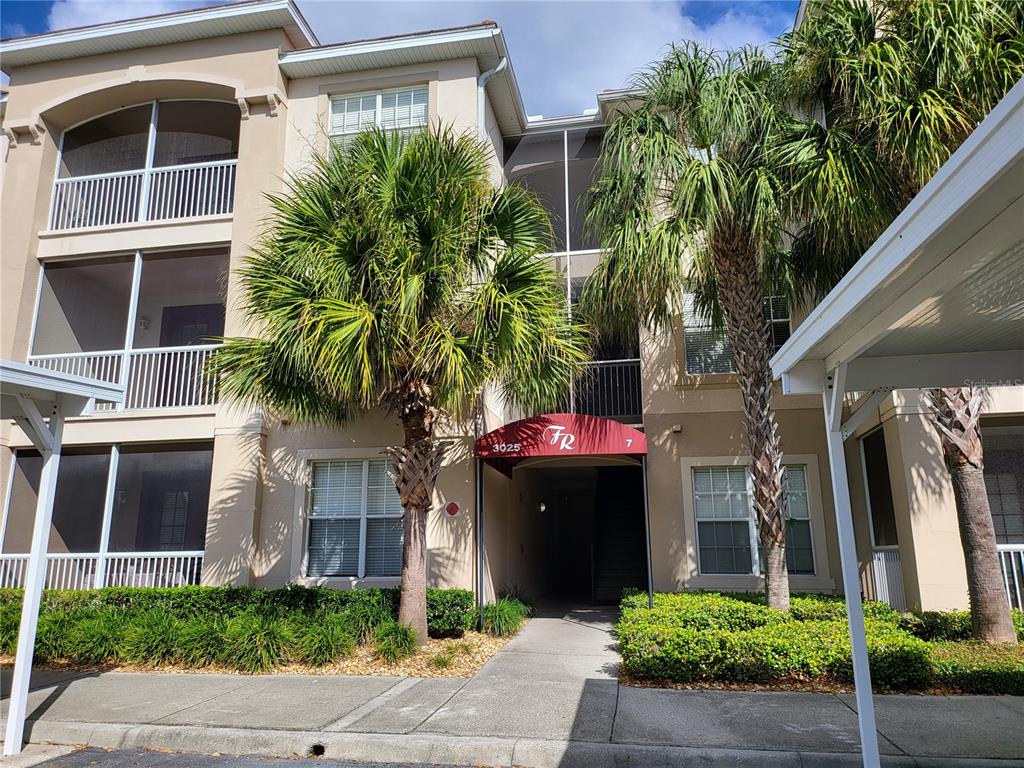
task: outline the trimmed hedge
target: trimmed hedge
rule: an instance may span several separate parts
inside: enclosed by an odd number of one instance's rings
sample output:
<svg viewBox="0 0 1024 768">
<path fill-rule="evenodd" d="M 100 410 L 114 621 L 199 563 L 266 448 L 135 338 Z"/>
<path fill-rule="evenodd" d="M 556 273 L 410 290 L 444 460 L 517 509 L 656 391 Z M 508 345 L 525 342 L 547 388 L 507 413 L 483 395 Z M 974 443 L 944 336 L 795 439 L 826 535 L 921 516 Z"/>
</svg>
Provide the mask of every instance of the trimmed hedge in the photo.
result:
<svg viewBox="0 0 1024 768">
<path fill-rule="evenodd" d="M 398 658 L 407 652 L 407 634 L 395 625 L 398 609 L 398 589 L 342 591 L 291 586 L 274 590 L 205 587 L 153 588 L 111 588 L 100 590 L 44 592 L 37 634 L 36 657 L 39 661 L 65 660 L 89 664 L 128 662 L 148 665 L 175 664 L 196 668 L 218 664 L 249 672 L 265 672 L 290 661 L 319 667 L 352 653 L 356 643 L 375 643 L 382 658 Z M 475 624 L 477 616 L 473 592 L 459 589 L 427 589 L 428 633 L 433 637 L 460 637 Z M 15 653 L 22 595 L 20 590 L 0 590 L 0 653 Z"/>
<path fill-rule="evenodd" d="M 920 638 L 929 641 L 970 641 L 972 637 L 972 625 L 970 611 L 955 610 L 945 611 L 908 612 L 900 615 L 900 627 Z M 1011 616 L 1018 640 L 1024 642 L 1024 611 L 1011 608 Z"/>
<path fill-rule="evenodd" d="M 817 680 L 831 684 L 852 682 L 851 652 L 843 598 L 831 596 L 793 595 L 789 615 L 764 607 L 763 595 L 703 593 L 656 594 L 654 609 L 648 608 L 646 595 L 626 595 L 622 602 L 622 616 L 616 627 L 624 669 L 634 677 L 680 683 L 709 682 L 765 683 L 798 680 Z M 922 690 L 934 685 L 966 692 L 1021 693 L 1024 677 L 1024 648 L 991 648 L 970 644 L 934 645 L 906 630 L 905 619 L 885 604 L 865 603 L 867 644 L 873 682 L 879 690 Z"/>
<path fill-rule="evenodd" d="M 975 642 L 966 643 L 943 642 L 931 644 L 930 659 L 936 685 L 971 694 L 982 694 L 993 695 L 1004 694 L 1024 696 L 1024 651 L 1018 646 L 992 646 Z"/>
</svg>

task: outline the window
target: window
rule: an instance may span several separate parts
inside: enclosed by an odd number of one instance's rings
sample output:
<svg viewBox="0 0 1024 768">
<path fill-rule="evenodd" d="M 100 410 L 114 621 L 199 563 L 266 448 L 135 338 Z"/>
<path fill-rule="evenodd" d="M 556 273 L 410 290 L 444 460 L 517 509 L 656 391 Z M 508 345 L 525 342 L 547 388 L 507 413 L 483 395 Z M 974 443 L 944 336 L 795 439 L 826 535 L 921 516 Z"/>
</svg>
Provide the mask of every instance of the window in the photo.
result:
<svg viewBox="0 0 1024 768">
<path fill-rule="evenodd" d="M 428 102 L 428 86 L 422 85 L 412 87 L 335 97 L 331 99 L 330 132 L 332 144 L 344 146 L 351 137 L 374 126 L 387 130 L 395 130 L 405 133 L 425 127 L 429 121 Z"/>
<path fill-rule="evenodd" d="M 701 574 L 760 574 L 757 528 L 751 502 L 751 480 L 746 467 L 696 467 L 692 470 L 698 545 L 699 566 Z M 788 571 L 794 574 L 814 574 L 814 567 L 805 466 L 787 466 L 783 478 L 785 512 L 787 521 L 786 546 Z"/>
<path fill-rule="evenodd" d="M 696 310 L 693 294 L 684 294 L 683 311 L 686 370 L 688 374 L 711 374 L 736 372 L 733 354 L 725 328 L 716 328 Z M 790 320 L 785 300 L 781 297 L 773 296 L 765 298 L 765 318 L 769 325 L 773 352 L 777 351 L 790 337 Z"/>
<path fill-rule="evenodd" d="M 401 575 L 403 548 L 403 510 L 396 490 L 388 475 L 386 460 L 332 460 L 312 462 L 311 469 L 310 505 L 307 574 L 314 577 L 325 576 L 375 577 Z"/>
<path fill-rule="evenodd" d="M 983 427 L 985 450 L 984 473 L 987 492 L 996 538 L 998 544 L 1024 544 L 1024 466 L 1024 427 Z"/>
</svg>

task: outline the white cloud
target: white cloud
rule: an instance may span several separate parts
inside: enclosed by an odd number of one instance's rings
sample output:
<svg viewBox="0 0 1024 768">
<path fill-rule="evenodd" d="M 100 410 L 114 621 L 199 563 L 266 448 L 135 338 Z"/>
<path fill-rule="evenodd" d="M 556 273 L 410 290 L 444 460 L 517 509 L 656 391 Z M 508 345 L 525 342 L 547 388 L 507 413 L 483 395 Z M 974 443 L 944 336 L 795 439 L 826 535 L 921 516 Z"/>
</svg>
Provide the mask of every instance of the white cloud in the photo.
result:
<svg viewBox="0 0 1024 768">
<path fill-rule="evenodd" d="M 596 105 L 596 92 L 627 85 L 632 75 L 659 56 L 670 43 L 692 39 L 722 47 L 768 43 L 792 22 L 791 15 L 775 6 L 752 3 L 735 3 L 721 15 L 707 13 L 712 6 L 701 7 L 701 14 L 688 15 L 681 3 L 652 0 L 525 2 L 496 1 L 474 2 L 396 0 L 385 2 L 349 2 L 341 4 L 327 0 L 300 0 L 301 9 L 323 42 L 333 42 L 473 23 L 490 18 L 502 25 L 528 112 L 551 116 L 578 112 Z M 703 25 L 694 18 L 699 15 L 719 15 L 714 21 Z"/>
<path fill-rule="evenodd" d="M 0 29 L 4 38 L 25 36 L 27 32 L 26 28 L 21 23 L 4 23 Z"/>
<path fill-rule="evenodd" d="M 50 30 L 64 29 L 184 10 L 214 4 L 205 0 L 56 0 L 50 10 L 48 17 L 48 26 Z"/>
<path fill-rule="evenodd" d="M 579 112 L 596 104 L 596 92 L 627 85 L 632 75 L 659 56 L 670 43 L 691 39 L 721 47 L 732 47 L 747 43 L 764 44 L 792 23 L 792 15 L 777 6 L 753 2 L 729 2 L 724 13 L 708 3 L 698 6 L 665 0 L 493 0 L 471 1 L 447 0 L 298 0 L 301 9 L 322 42 L 336 42 L 469 24 L 492 18 L 503 27 L 526 107 L 531 114 L 555 115 Z M 56 0 L 49 13 L 49 29 L 60 29 L 211 5 L 211 0 Z"/>
</svg>

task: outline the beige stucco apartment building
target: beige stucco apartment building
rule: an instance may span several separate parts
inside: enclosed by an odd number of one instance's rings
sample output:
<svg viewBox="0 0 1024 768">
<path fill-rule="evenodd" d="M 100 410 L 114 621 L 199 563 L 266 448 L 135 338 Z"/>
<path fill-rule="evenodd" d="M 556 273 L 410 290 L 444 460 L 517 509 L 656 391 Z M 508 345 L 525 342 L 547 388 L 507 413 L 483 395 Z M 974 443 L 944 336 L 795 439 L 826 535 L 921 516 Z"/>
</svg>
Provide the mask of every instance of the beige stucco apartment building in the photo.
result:
<svg viewBox="0 0 1024 768">
<path fill-rule="evenodd" d="M 401 512 L 380 451 L 401 438 L 393 418 L 377 412 L 335 429 L 312 429 L 224 404 L 204 366 L 219 335 L 246 333 L 235 275 L 267 214 L 266 192 L 281 192 L 287 174 L 301 171 L 312 154 L 371 124 L 409 131 L 439 121 L 480 135 L 492 145 L 494 180 L 522 182 L 539 193 L 551 212 L 558 240 L 550 258 L 573 293 L 600 255 L 583 221 L 583 198 L 599 159 L 602 130 L 623 93 L 598 93 L 595 110 L 565 118 L 527 120 L 501 28 L 495 23 L 336 45 L 321 45 L 288 0 L 266 0 L 8 40 L 0 44 L 0 64 L 11 79 L 2 119 L 4 145 L 0 231 L 0 357 L 125 384 L 126 404 L 66 425 L 49 555 L 48 586 L 235 584 L 274 587 L 298 581 L 344 588 L 397 584 L 401 560 Z M 444 429 L 457 444 L 442 471 L 428 530 L 430 580 L 435 585 L 521 593 L 535 600 L 612 601 L 625 586 L 647 587 L 647 543 L 654 588 L 758 589 L 758 551 L 750 515 L 741 406 L 725 335 L 701 324 L 684 300 L 672 333 L 645 336 L 630 348 L 602 349 L 557 416 L 542 419 L 544 451 L 526 457 L 506 438 L 518 417 L 491 396 L 477 421 Z M 897 390 L 846 443 L 864 593 L 910 608 L 964 607 L 968 596 L 951 489 L 919 393 Z M 842 592 L 820 400 L 779 394 L 775 402 L 786 454 L 791 584 L 795 590 Z M 1024 384 L 989 387 L 984 427 L 990 497 L 1009 597 L 1019 606 L 1024 592 Z M 16 423 L 0 424 L 2 499 L 0 586 L 17 586 L 23 577 L 41 461 Z M 773 299 L 765 308 L 779 345 L 804 313 Z M 647 450 L 589 453 L 595 441 L 579 430 L 618 436 Z M 508 456 L 477 459 L 476 440 Z"/>
</svg>

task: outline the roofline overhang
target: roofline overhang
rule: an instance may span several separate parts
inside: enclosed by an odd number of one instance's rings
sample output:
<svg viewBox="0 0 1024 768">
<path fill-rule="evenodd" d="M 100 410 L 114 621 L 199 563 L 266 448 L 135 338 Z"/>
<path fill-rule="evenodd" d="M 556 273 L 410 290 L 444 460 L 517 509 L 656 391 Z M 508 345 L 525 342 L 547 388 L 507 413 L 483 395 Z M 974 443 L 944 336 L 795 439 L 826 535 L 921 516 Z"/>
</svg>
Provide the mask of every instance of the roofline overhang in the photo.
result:
<svg viewBox="0 0 1024 768">
<path fill-rule="evenodd" d="M 0 53 L 4 70 L 26 65 L 151 46 L 162 44 L 153 42 L 153 35 L 179 27 L 212 21 L 230 21 L 254 16 L 287 13 L 300 39 L 291 41 L 303 48 L 320 45 L 317 37 L 292 0 L 251 0 L 243 2 L 111 22 L 20 37 L 0 40 Z M 283 24 L 268 23 L 265 29 L 286 28 Z M 226 34 L 222 32 L 214 35 L 196 35 L 195 40 Z M 92 44 L 85 53 L 73 46 Z M 137 45 L 132 45 L 132 37 L 140 37 Z M 49 56 L 44 52 L 51 48 Z"/>
<path fill-rule="evenodd" d="M 984 207 L 977 217 L 977 231 L 1007 208 L 1006 201 L 983 196 L 997 180 L 1020 172 L 1024 162 L 1024 79 L 1018 81 L 850 270 L 801 323 L 771 361 L 773 376 L 785 380 L 793 374 L 808 382 L 823 382 L 825 374 L 844 363 L 849 363 L 885 334 L 887 327 L 875 313 L 862 308 L 866 300 L 882 291 L 892 294 L 892 312 L 900 311 L 899 302 L 918 281 L 937 277 L 940 266 L 963 242 L 947 242 L 945 235 L 953 221 L 971 206 Z M 830 335 L 842 327 L 846 335 L 830 341 Z M 942 277 L 947 281 L 955 276 L 947 269 Z"/>
</svg>

